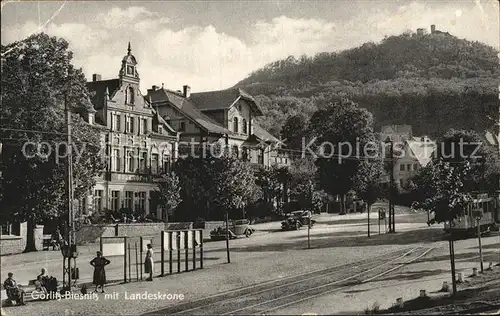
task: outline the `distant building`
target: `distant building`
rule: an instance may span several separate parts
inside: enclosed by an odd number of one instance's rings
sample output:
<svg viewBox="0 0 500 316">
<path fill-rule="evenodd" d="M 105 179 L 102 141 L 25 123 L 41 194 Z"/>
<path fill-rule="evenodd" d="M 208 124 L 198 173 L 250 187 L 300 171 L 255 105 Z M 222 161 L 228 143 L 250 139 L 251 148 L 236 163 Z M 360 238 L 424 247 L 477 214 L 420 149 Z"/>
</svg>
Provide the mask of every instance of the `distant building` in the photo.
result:
<svg viewBox="0 0 500 316">
<path fill-rule="evenodd" d="M 402 143 L 406 140 L 410 139 L 412 136 L 412 125 L 386 125 L 381 127 L 381 130 L 379 134 L 379 140 L 382 142 L 386 141 L 388 138 L 396 143 Z"/>
<path fill-rule="evenodd" d="M 426 136 L 420 137 L 412 137 L 406 140 L 401 150 L 395 152 L 395 160 L 393 172 L 395 184 L 396 184 L 398 188 L 404 191 L 409 179 L 414 176 L 419 169 L 428 165 L 432 158 L 436 149 L 436 143 Z"/>
</svg>

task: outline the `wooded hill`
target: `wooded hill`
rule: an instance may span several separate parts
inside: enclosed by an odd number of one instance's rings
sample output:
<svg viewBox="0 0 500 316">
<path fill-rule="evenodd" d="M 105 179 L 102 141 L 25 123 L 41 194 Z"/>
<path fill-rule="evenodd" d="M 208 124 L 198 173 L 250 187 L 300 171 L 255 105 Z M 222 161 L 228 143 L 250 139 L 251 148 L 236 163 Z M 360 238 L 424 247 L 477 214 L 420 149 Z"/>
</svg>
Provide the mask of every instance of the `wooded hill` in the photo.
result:
<svg viewBox="0 0 500 316">
<path fill-rule="evenodd" d="M 415 135 L 441 136 L 450 128 L 471 129 L 482 133 L 487 129 L 492 129 L 494 123 L 489 117 L 496 118 L 498 114 L 499 63 L 496 50 L 484 44 L 461 39 L 445 33 L 420 35 L 408 32 L 397 36 L 386 37 L 378 44 L 370 42 L 358 47 L 340 52 L 320 53 L 312 57 L 301 56 L 298 60 L 293 56 L 272 63 L 254 72 L 236 85 L 255 95 L 261 102 L 265 115 L 260 121 L 263 126 L 278 136 L 285 119 L 299 112 L 311 115 L 317 108 L 343 97 L 351 98 L 374 114 L 376 129 L 385 124 L 411 124 Z"/>
</svg>

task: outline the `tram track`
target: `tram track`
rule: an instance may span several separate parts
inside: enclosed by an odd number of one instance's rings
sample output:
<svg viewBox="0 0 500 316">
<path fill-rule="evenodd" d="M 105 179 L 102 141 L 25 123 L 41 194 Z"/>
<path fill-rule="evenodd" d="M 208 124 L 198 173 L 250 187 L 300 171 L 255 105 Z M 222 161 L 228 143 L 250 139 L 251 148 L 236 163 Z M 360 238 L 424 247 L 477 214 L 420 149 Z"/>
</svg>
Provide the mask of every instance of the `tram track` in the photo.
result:
<svg viewBox="0 0 500 316">
<path fill-rule="evenodd" d="M 159 311 L 146 314 L 152 315 L 213 314 L 227 315 L 240 314 L 258 314 L 278 309 L 312 298 L 351 286 L 368 282 L 393 271 L 409 263 L 409 260 L 399 262 L 409 257 L 412 262 L 424 256 L 434 248 L 427 247 L 413 247 L 387 253 L 381 256 L 352 263 L 340 265 L 295 276 L 291 276 L 221 293 L 202 299 L 163 309 Z"/>
</svg>

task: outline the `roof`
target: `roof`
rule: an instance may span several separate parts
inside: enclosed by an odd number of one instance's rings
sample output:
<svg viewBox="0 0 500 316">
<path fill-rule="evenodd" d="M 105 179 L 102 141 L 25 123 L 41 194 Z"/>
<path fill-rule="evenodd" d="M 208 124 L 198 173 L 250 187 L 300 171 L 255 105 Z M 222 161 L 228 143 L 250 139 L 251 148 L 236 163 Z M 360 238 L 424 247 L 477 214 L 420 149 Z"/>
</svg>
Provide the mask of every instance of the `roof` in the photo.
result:
<svg viewBox="0 0 500 316">
<path fill-rule="evenodd" d="M 98 109 L 104 106 L 104 101 L 102 97 L 106 92 L 106 88 L 109 95 L 108 98 L 112 98 L 118 90 L 120 86 L 120 79 L 111 79 L 109 80 L 93 81 L 87 82 L 87 87 L 91 94 L 92 95 L 91 100 L 92 102 Z M 94 94 L 91 92 L 95 92 Z"/>
<path fill-rule="evenodd" d="M 172 91 L 162 88 L 155 91 L 150 91 L 147 95 L 151 97 L 151 102 L 159 102 L 166 101 L 171 103 L 179 110 L 194 121 L 203 128 L 210 132 L 217 133 L 228 134 L 232 134 L 231 131 L 219 125 L 219 124 L 196 108 L 196 106 L 191 103 L 190 100 L 186 100 L 184 97 Z"/>
<path fill-rule="evenodd" d="M 170 132 L 176 135 L 177 133 L 161 116 L 157 110 L 153 109 L 154 117 L 157 120 L 158 124 L 161 124 L 165 126 Z"/>
<path fill-rule="evenodd" d="M 253 125 L 253 134 L 259 138 L 260 139 L 271 142 L 281 142 L 280 140 L 272 135 L 264 129 L 257 124 L 255 122 Z"/>
<path fill-rule="evenodd" d="M 432 141 L 427 138 L 426 141 L 416 140 L 406 140 L 407 145 L 411 150 L 414 156 L 417 160 L 421 166 L 425 167 L 432 159 L 433 154 L 437 147 L 436 142 Z"/>
<path fill-rule="evenodd" d="M 386 125 L 381 127 L 381 133 L 400 133 L 411 134 L 412 130 L 412 126 L 410 125 Z"/>
<path fill-rule="evenodd" d="M 220 109 L 228 109 L 240 98 L 245 100 L 249 102 L 253 110 L 258 115 L 263 115 L 262 111 L 256 100 L 249 94 L 243 90 L 239 88 L 230 88 L 232 89 L 194 93 L 190 94 L 189 100 L 193 102 L 201 111 L 206 111 Z"/>
<path fill-rule="evenodd" d="M 484 138 L 487 142 L 488 143 L 493 146 L 498 147 L 500 146 L 499 144 L 499 140 L 492 132 L 488 131 L 485 132 Z"/>
</svg>

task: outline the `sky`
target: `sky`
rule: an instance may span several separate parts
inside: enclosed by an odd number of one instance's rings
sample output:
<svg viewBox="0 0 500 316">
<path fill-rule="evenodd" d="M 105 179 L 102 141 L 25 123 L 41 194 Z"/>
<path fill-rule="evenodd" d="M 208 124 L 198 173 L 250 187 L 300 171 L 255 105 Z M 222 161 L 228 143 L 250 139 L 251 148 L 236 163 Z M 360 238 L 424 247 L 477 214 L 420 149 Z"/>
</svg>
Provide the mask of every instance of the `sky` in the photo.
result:
<svg viewBox="0 0 500 316">
<path fill-rule="evenodd" d="M 435 24 L 437 29 L 449 32 L 457 37 L 485 43 L 499 49 L 499 2 L 495 0 L 417 0 L 413 1 L 393 0 L 276 0 L 234 1 L 228 0 L 210 1 L 166 1 L 24 1 L 2 2 L 1 19 L 1 41 L 4 45 L 42 31 L 48 34 L 64 38 L 70 43 L 70 48 L 74 53 L 73 64 L 82 68 L 89 81 L 94 73 L 102 74 L 103 79 L 116 78 L 129 41 L 134 55 L 137 59 L 143 94 L 151 86 L 164 84 L 167 89 L 180 90 L 184 84 L 190 85 L 193 92 L 223 89 L 231 87 L 257 69 L 271 62 L 293 55 L 297 57 L 304 54 L 311 56 L 317 53 L 338 51 L 358 46 L 369 41 L 378 42 L 385 36 L 400 34 L 407 30 L 426 29 L 430 32 L 430 25 Z"/>
</svg>

